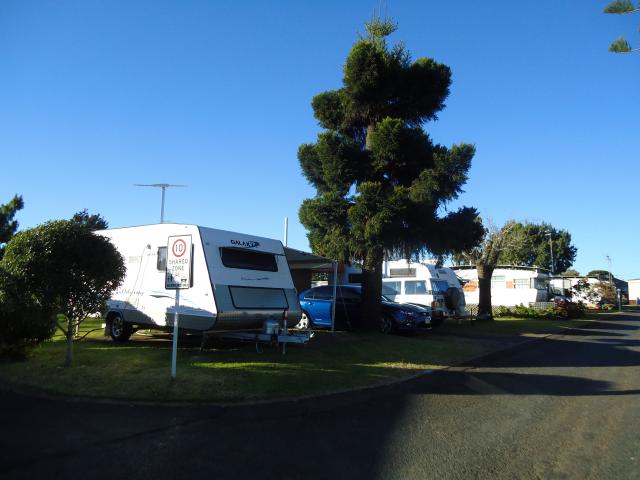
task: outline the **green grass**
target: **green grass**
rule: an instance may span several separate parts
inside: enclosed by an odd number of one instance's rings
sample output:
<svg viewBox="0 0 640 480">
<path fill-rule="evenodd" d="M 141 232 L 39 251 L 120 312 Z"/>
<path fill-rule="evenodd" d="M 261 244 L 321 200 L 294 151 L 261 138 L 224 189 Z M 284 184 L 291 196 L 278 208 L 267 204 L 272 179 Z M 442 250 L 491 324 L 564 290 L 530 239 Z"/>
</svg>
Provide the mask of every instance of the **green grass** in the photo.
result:
<svg viewBox="0 0 640 480">
<path fill-rule="evenodd" d="M 459 325 L 451 322 L 446 323 L 443 327 L 443 332 L 454 333 L 458 331 L 483 335 L 514 335 L 527 336 L 560 332 L 565 329 L 575 325 L 577 323 L 586 320 L 548 319 L 536 319 L 522 318 L 502 317 L 488 322 L 476 321 L 471 324 L 466 322 Z"/>
<path fill-rule="evenodd" d="M 306 346 L 288 346 L 286 356 L 274 348 L 266 348 L 263 354 L 257 354 L 253 344 L 215 343 L 212 348 L 201 353 L 195 341 L 183 343 L 178 354 L 178 375 L 174 382 L 170 378 L 171 343 L 167 335 L 152 340 L 136 334 L 129 343 L 117 344 L 104 337 L 101 331 L 91 333 L 83 340 L 75 343 L 73 365 L 69 368 L 62 367 L 66 345 L 60 335 L 34 349 L 25 361 L 3 361 L 0 365 L 0 378 L 13 383 L 64 395 L 139 400 L 190 401 L 217 401 L 228 402 L 268 399 L 316 394 L 381 383 L 415 374 L 431 368 L 442 368 L 494 350 L 505 345 L 493 337 L 482 339 L 483 335 L 520 335 L 556 331 L 570 325 L 572 321 L 500 319 L 492 323 L 446 324 L 438 334 L 397 335 L 385 336 L 375 333 L 320 333 Z M 99 326 L 102 320 L 89 320 L 82 325 L 81 334 Z"/>
</svg>

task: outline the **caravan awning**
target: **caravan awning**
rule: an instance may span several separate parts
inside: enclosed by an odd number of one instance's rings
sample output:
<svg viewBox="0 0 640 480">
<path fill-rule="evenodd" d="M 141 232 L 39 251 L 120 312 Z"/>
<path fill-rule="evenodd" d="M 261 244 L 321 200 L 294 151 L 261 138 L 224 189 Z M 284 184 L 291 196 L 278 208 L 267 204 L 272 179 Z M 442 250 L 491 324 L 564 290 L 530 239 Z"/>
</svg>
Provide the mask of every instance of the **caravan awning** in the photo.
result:
<svg viewBox="0 0 640 480">
<path fill-rule="evenodd" d="M 285 256 L 291 270 L 302 270 L 325 271 L 330 271 L 333 267 L 333 260 L 310 253 L 288 247 L 284 247 Z"/>
</svg>

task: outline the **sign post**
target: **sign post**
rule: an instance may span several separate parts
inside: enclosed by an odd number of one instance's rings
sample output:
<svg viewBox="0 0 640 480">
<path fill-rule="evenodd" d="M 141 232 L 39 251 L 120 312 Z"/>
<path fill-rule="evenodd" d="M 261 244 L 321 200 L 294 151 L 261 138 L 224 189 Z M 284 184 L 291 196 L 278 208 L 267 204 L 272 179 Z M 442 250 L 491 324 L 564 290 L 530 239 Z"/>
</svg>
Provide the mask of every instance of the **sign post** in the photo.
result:
<svg viewBox="0 0 640 480">
<path fill-rule="evenodd" d="M 165 288 L 175 290 L 175 303 L 172 354 L 171 371 L 171 378 L 176 379 L 177 348 L 179 321 L 179 304 L 180 290 L 190 288 L 191 284 L 192 258 L 192 248 L 191 235 L 168 236 L 167 253 L 167 263 L 165 281 Z"/>
</svg>

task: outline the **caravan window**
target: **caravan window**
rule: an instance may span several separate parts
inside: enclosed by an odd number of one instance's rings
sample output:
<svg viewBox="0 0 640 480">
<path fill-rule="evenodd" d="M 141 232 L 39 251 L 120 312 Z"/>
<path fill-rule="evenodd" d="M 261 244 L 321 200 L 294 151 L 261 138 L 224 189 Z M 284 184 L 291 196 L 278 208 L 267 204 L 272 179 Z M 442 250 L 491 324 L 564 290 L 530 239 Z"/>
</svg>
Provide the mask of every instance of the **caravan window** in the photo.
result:
<svg viewBox="0 0 640 480">
<path fill-rule="evenodd" d="M 446 293 L 446 292 L 449 287 L 448 282 L 445 280 L 431 280 L 432 289 L 434 294 L 437 293 Z"/>
<path fill-rule="evenodd" d="M 426 282 L 422 280 L 417 281 L 405 281 L 405 294 L 426 294 L 427 292 L 426 286 Z"/>
<path fill-rule="evenodd" d="M 513 283 L 514 289 L 526 289 L 530 288 L 530 279 L 528 278 L 515 278 Z"/>
<path fill-rule="evenodd" d="M 251 270 L 277 272 L 278 271 L 276 258 L 275 254 L 236 248 L 221 247 L 220 252 L 222 262 L 225 267 Z"/>
<path fill-rule="evenodd" d="M 548 281 L 547 279 L 539 278 L 531 278 L 531 288 L 534 288 L 540 290 L 547 290 L 548 288 Z M 565 281 L 567 282 L 563 282 L 563 288 L 570 288 L 570 281 Z"/>
<path fill-rule="evenodd" d="M 416 275 L 416 269 L 414 268 L 391 268 L 389 272 L 389 276 L 392 277 L 415 277 Z"/>
<path fill-rule="evenodd" d="M 385 295 L 399 295 L 401 291 L 401 282 L 399 281 L 384 281 L 382 287 L 382 294 Z"/>
<path fill-rule="evenodd" d="M 234 307 L 238 309 L 256 309 L 281 310 L 288 309 L 289 307 L 284 289 L 247 287 L 241 286 L 229 286 L 229 289 Z"/>
<path fill-rule="evenodd" d="M 158 247 L 157 252 L 157 270 L 160 271 L 166 271 L 167 259 L 167 247 Z"/>
<path fill-rule="evenodd" d="M 506 286 L 506 277 L 504 276 L 492 276 L 491 281 L 491 288 L 505 288 Z"/>
</svg>

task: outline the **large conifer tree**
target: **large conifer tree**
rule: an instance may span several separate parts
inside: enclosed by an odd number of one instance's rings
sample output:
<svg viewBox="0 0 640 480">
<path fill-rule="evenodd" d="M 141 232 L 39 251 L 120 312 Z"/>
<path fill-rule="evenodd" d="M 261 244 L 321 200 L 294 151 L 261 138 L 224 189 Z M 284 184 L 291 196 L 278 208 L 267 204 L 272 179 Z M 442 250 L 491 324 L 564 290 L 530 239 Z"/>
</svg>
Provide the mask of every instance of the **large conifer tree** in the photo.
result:
<svg viewBox="0 0 640 480">
<path fill-rule="evenodd" d="M 305 177 L 316 189 L 316 196 L 303 202 L 299 214 L 301 222 L 308 230 L 308 237 L 313 251 L 344 262 L 357 261 L 363 264 L 363 325 L 374 327 L 380 319 L 382 264 L 385 254 L 411 255 L 426 250 L 439 255 L 468 249 L 479 242 L 483 232 L 475 209 L 466 207 L 443 215 L 444 206 L 462 191 L 475 149 L 473 145 L 461 144 L 448 148 L 433 143 L 422 127 L 425 122 L 435 120 L 449 92 L 451 73 L 448 67 L 428 58 L 413 60 L 402 44 L 389 47 L 386 38 L 397 29 L 391 21 L 374 18 L 366 27 L 366 34 L 355 43 L 346 60 L 342 88 L 322 93 L 314 97 L 312 103 L 314 114 L 323 130 L 314 144 L 302 144 L 297 155 Z"/>
</svg>

